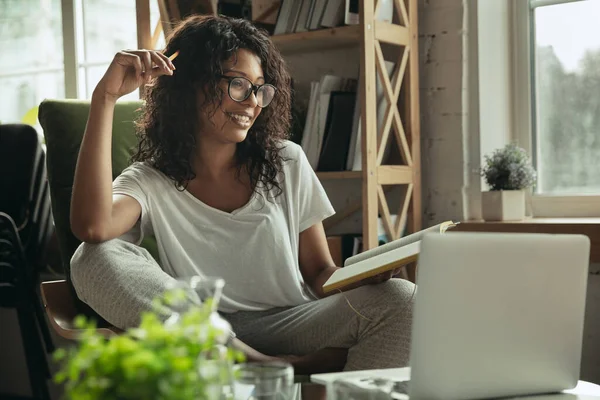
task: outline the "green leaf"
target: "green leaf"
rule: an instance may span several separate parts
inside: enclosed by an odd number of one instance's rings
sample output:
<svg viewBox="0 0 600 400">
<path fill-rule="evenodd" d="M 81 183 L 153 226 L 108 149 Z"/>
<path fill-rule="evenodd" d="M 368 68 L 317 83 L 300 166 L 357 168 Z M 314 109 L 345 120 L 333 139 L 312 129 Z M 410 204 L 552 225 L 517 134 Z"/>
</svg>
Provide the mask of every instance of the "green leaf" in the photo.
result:
<svg viewBox="0 0 600 400">
<path fill-rule="evenodd" d="M 112 398 L 126 399 L 169 399 L 188 400 L 205 398 L 203 388 L 210 386 L 210 379 L 201 377 L 198 372 L 199 363 L 205 356 L 214 357 L 215 353 L 210 351 L 217 343 L 217 337 L 222 334 L 221 330 L 211 324 L 212 302 L 208 301 L 202 305 L 190 307 L 168 326 L 163 323 L 167 303 L 185 301 L 185 291 L 180 290 L 165 297 L 156 299 L 153 303 L 161 307 L 142 314 L 140 326 L 126 330 L 123 334 L 106 339 L 97 333 L 94 322 L 81 316 L 76 319 L 75 324 L 82 332 L 77 345 L 69 349 L 59 349 L 53 355 L 54 359 L 61 363 L 61 367 L 54 377 L 56 382 L 65 384 L 65 394 L 67 398 L 78 400 L 92 400 Z M 243 353 L 228 348 L 224 357 L 231 362 L 244 360 Z M 216 379 L 223 379 L 217 374 Z"/>
</svg>

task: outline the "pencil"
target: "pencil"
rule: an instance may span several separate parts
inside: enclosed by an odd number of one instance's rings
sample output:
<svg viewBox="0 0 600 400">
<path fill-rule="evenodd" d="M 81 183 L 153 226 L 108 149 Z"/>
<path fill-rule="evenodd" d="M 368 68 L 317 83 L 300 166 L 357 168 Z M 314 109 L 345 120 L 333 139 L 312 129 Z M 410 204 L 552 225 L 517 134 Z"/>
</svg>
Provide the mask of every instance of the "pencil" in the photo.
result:
<svg viewBox="0 0 600 400">
<path fill-rule="evenodd" d="M 169 59 L 169 60 L 173 61 L 179 54 L 179 50 L 178 50 L 176 51 L 172 54 L 172 55 L 168 57 Z"/>
</svg>

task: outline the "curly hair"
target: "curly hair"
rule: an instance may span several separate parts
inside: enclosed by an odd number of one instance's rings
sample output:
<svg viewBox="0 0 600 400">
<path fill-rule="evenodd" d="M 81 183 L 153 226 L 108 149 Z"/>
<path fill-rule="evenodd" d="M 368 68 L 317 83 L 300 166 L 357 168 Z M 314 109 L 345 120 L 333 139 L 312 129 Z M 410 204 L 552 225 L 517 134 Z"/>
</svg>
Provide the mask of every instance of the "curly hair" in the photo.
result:
<svg viewBox="0 0 600 400">
<path fill-rule="evenodd" d="M 136 124 L 139 141 L 137 152 L 132 157 L 132 161 L 146 161 L 172 179 L 178 189 L 184 190 L 189 182 L 196 176 L 192 168 L 192 159 L 198 145 L 196 137 L 199 127 L 197 115 L 199 107 L 208 107 L 209 115 L 214 115 L 225 93 L 219 85 L 219 77 L 223 74 L 222 63 L 234 56 L 239 49 L 246 49 L 257 55 L 261 62 L 265 82 L 272 84 L 278 89 L 275 97 L 269 106 L 263 109 L 250 129 L 244 141 L 237 144 L 235 155 L 239 174 L 244 168 L 248 171 L 252 188 L 255 192 L 260 185 L 268 191 L 276 187 L 275 197 L 282 192 L 278 178 L 284 160 L 280 153 L 282 140 L 287 139 L 289 134 L 291 109 L 291 81 L 284 60 L 265 32 L 258 29 L 246 20 L 220 16 L 195 16 L 185 19 L 172 33 L 163 52 L 168 55 L 180 51 L 174 62 L 176 69 L 173 76 L 159 76 L 147 89 L 144 95 L 145 105 L 142 114 Z M 205 102 L 198 104 L 198 90 L 203 90 Z"/>
</svg>

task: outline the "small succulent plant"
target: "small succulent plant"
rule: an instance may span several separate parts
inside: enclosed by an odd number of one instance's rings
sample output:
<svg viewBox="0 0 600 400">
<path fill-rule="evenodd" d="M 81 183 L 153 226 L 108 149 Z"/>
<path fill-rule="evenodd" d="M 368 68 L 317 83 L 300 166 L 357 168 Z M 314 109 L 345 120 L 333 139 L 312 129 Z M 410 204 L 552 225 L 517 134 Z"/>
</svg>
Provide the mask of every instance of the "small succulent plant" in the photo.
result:
<svg viewBox="0 0 600 400">
<path fill-rule="evenodd" d="M 522 190 L 533 186 L 536 181 L 536 172 L 532 165 L 528 155 L 525 150 L 512 143 L 500 149 L 495 150 L 491 156 L 485 155 L 485 164 L 480 171 L 491 191 L 506 190 Z"/>
</svg>

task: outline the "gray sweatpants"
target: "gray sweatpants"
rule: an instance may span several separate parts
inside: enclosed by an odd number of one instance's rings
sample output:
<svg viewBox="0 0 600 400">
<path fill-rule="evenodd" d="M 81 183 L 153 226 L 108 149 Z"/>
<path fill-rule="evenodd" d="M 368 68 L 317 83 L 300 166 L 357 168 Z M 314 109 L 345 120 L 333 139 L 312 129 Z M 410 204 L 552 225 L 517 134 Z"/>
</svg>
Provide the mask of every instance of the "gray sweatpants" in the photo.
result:
<svg viewBox="0 0 600 400">
<path fill-rule="evenodd" d="M 307 354 L 326 347 L 349 348 L 346 370 L 403 367 L 408 365 L 410 343 L 413 297 L 415 286 L 409 281 L 393 279 L 382 284 L 369 285 L 297 306 L 276 308 L 260 312 L 250 312 L 242 311 L 223 315 L 231 324 L 239 339 L 257 350 L 269 355 L 293 354 L 298 355 Z M 78 297 L 109 322 L 120 328 L 137 326 L 142 311 L 150 310 L 152 299 L 165 291 L 174 278 L 165 273 L 146 250 L 120 239 L 114 239 L 100 244 L 82 244 L 76 251 L 71 261 L 71 277 Z"/>
</svg>

